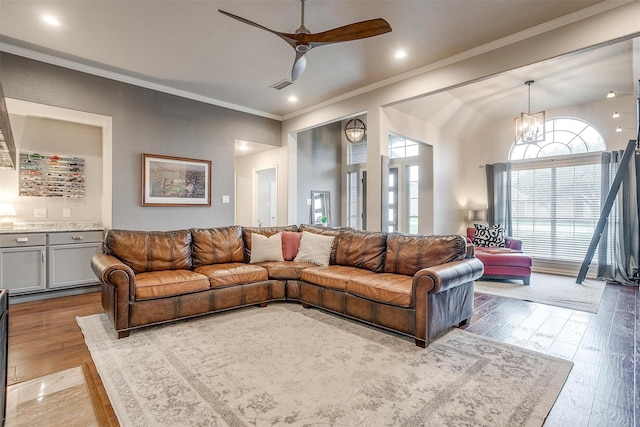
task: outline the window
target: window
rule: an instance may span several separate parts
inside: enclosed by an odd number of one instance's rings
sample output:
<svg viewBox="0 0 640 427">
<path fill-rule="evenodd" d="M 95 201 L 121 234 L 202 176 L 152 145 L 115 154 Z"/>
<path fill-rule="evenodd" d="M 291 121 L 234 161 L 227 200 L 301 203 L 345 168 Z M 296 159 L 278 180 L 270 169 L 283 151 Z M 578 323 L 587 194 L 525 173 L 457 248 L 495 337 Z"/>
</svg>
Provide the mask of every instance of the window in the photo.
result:
<svg viewBox="0 0 640 427">
<path fill-rule="evenodd" d="M 358 230 L 358 172 L 348 172 L 347 175 L 347 226 Z"/>
<path fill-rule="evenodd" d="M 409 189 L 408 196 L 408 232 L 414 234 L 418 234 L 418 224 L 419 216 L 418 218 L 419 194 L 419 165 L 411 165 L 407 167 L 407 185 Z"/>
<path fill-rule="evenodd" d="M 419 184 L 420 142 L 394 133 L 389 132 L 389 172 L 388 231 L 399 231 L 417 234 L 419 227 L 418 209 L 419 205 Z"/>
<path fill-rule="evenodd" d="M 393 133 L 389 133 L 389 159 L 393 159 L 411 157 L 419 155 L 419 144 L 417 141 L 406 138 L 398 134 Z"/>
<path fill-rule="evenodd" d="M 596 130 L 582 120 L 570 118 L 557 118 L 546 122 L 545 141 L 538 144 L 514 144 L 510 151 L 511 169 L 511 194 L 512 234 L 523 240 L 527 253 L 538 259 L 546 259 L 564 262 L 582 262 L 599 218 L 601 202 L 601 155 L 597 152 L 605 150 L 604 140 Z"/>
<path fill-rule="evenodd" d="M 347 147 L 347 164 L 350 165 L 354 164 L 367 163 L 367 143 L 366 138 L 363 141 L 358 143 L 349 143 Z"/>
<path fill-rule="evenodd" d="M 398 201 L 399 186 L 398 177 L 398 168 L 389 168 L 389 181 L 388 204 L 388 231 L 391 232 L 398 231 L 398 208 L 399 210 Z"/>
</svg>

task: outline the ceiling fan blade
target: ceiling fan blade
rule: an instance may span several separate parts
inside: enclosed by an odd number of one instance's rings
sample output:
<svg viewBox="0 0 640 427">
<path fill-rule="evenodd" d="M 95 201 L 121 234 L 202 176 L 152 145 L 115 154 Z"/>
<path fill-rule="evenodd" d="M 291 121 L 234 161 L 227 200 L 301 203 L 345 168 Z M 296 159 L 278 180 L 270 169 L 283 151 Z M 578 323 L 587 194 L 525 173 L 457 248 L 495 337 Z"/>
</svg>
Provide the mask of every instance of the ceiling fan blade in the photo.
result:
<svg viewBox="0 0 640 427">
<path fill-rule="evenodd" d="M 273 34 L 281 38 L 291 46 L 295 48 L 296 40 L 297 39 L 293 38 L 288 34 L 275 31 L 256 23 L 241 17 L 222 10 L 218 9 L 218 13 L 219 12 L 236 20 L 263 30 Z"/>
<path fill-rule="evenodd" d="M 380 18 L 354 23 L 323 32 L 314 34 L 301 34 L 293 36 L 303 36 L 303 41 L 310 43 L 314 47 L 322 44 L 349 41 L 371 37 L 387 33 L 392 31 L 390 24 L 385 20 Z M 285 36 L 298 40 L 299 37 L 290 37 L 293 35 L 287 34 Z"/>
<path fill-rule="evenodd" d="M 306 59 L 305 52 L 296 51 L 296 56 L 292 70 L 292 82 L 297 80 L 303 73 L 306 67 Z"/>
</svg>

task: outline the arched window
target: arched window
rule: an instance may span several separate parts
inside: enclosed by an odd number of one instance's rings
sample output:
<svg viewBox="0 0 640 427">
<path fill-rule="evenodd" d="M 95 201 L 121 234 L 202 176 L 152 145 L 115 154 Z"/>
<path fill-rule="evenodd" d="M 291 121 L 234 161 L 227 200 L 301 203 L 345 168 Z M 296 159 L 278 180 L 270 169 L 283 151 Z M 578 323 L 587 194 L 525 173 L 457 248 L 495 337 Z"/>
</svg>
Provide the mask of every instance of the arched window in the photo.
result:
<svg viewBox="0 0 640 427">
<path fill-rule="evenodd" d="M 512 234 L 523 240 L 525 249 L 538 261 L 568 264 L 579 264 L 583 259 L 595 229 L 601 208 L 601 152 L 606 149 L 604 140 L 597 130 L 582 120 L 574 118 L 556 118 L 546 121 L 545 141 L 535 144 L 526 144 L 518 141 L 513 144 L 509 152 L 510 168 Z"/>
<path fill-rule="evenodd" d="M 605 145 L 604 140 L 598 131 L 590 125 L 584 121 L 576 118 L 555 118 L 545 122 L 545 141 L 532 144 L 524 143 L 520 140 L 516 141 L 512 146 L 509 155 L 509 161 L 540 158 L 543 157 L 551 157 L 601 151 L 605 150 Z"/>
</svg>

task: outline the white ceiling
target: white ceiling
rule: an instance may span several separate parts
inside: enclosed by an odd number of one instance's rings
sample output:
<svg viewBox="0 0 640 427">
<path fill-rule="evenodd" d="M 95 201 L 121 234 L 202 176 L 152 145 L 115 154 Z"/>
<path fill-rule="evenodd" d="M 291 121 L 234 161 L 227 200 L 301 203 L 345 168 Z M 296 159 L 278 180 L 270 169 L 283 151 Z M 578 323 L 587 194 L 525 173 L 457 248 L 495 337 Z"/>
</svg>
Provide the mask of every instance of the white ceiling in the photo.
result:
<svg viewBox="0 0 640 427">
<path fill-rule="evenodd" d="M 319 103 L 455 55 L 576 12 L 587 13 L 595 8 L 614 7 L 629 1 L 449 0 L 307 0 L 305 26 L 315 33 L 359 21 L 382 17 L 394 28 L 391 33 L 367 39 L 318 47 L 307 54 L 307 68 L 303 76 L 292 85 L 280 91 L 270 88 L 272 84 L 289 78 L 295 51 L 278 37 L 229 18 L 216 11 L 222 9 L 278 31 L 293 32 L 300 24 L 300 4 L 298 0 L 183 1 L 175 0 L 137 1 L 133 0 L 87 1 L 62 0 L 50 1 L 0 0 L 0 46 L 3 50 L 45 59 L 41 54 L 78 64 L 86 70 L 100 70 L 112 76 L 162 90 L 279 119 Z M 490 115 L 499 115 L 506 106 L 506 95 L 517 92 L 526 97 L 525 80 L 536 79 L 531 95 L 541 102 L 559 102 L 577 85 L 581 97 L 591 84 L 578 85 L 586 67 L 594 66 L 597 73 L 589 78 L 607 83 L 607 89 L 619 87 L 617 68 L 626 66 L 625 53 L 617 51 L 604 68 L 598 54 L 576 57 L 573 63 L 560 66 L 572 75 L 554 79 L 543 65 L 523 73 L 512 72 L 488 81 L 463 99 Z M 41 14 L 55 15 L 62 24 L 58 27 L 46 26 L 40 19 Z M 408 56 L 400 61 L 392 57 L 397 49 L 405 49 Z M 626 71 L 620 75 L 628 86 L 633 80 Z M 293 105 L 286 100 L 293 94 L 300 100 Z"/>
</svg>

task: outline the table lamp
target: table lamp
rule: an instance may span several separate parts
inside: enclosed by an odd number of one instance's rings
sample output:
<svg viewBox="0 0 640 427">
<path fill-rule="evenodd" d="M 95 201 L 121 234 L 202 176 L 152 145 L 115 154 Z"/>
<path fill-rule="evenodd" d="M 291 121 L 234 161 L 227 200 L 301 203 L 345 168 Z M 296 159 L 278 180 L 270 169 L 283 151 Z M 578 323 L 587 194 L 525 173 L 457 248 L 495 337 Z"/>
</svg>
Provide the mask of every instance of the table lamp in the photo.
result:
<svg viewBox="0 0 640 427">
<path fill-rule="evenodd" d="M 13 220 L 9 217 L 17 215 L 16 211 L 12 203 L 3 202 L 5 203 L 0 203 L 0 218 L 2 218 L 0 221 L 0 229 L 13 229 Z"/>
</svg>

